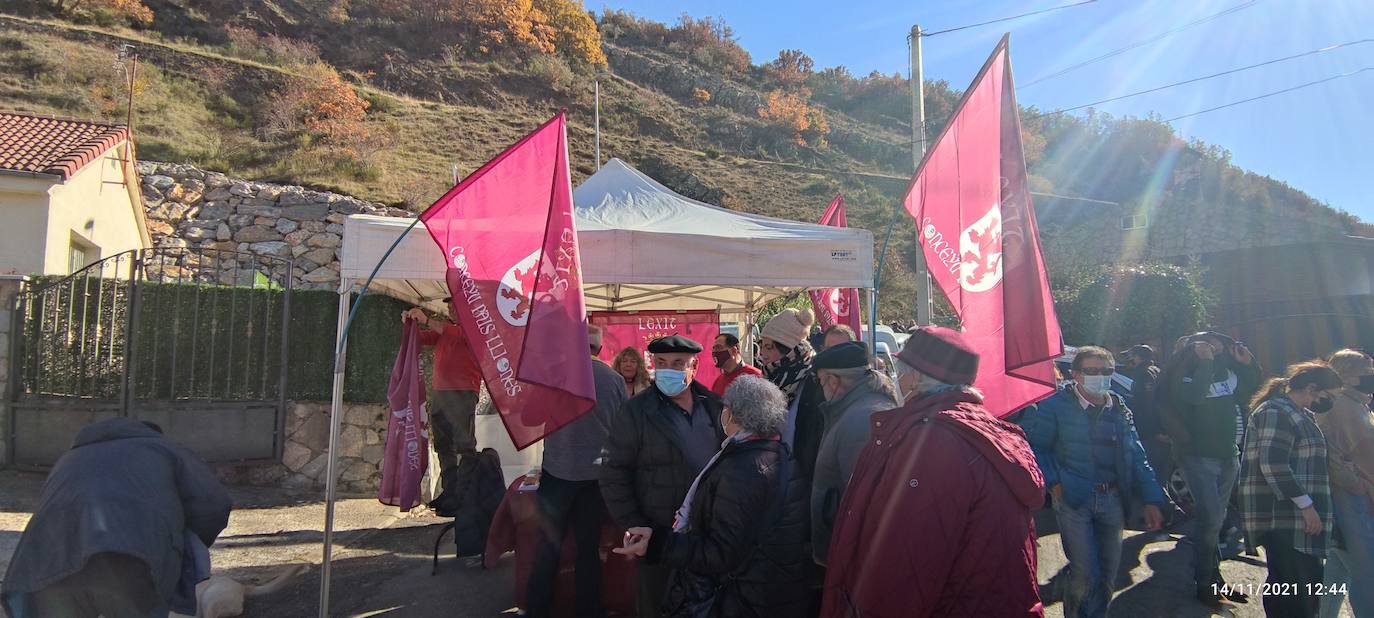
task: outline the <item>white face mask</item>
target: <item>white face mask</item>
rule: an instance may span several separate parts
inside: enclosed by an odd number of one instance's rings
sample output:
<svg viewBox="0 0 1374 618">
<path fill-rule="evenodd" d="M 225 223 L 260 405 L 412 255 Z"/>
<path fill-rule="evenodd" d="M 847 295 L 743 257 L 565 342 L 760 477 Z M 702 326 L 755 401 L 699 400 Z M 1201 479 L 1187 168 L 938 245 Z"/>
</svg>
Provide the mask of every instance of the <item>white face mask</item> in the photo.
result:
<svg viewBox="0 0 1374 618">
<path fill-rule="evenodd" d="M 1088 393 L 1099 396 L 1104 396 L 1110 391 L 1112 376 L 1093 376 L 1089 375 L 1084 377 L 1082 384 L 1083 387 Z"/>
<path fill-rule="evenodd" d="M 898 379 L 893 381 L 897 396 L 899 401 L 903 403 L 907 402 L 918 394 L 914 383 L 910 389 L 903 388 L 902 383 L 902 379 L 906 374 L 898 375 Z"/>
</svg>

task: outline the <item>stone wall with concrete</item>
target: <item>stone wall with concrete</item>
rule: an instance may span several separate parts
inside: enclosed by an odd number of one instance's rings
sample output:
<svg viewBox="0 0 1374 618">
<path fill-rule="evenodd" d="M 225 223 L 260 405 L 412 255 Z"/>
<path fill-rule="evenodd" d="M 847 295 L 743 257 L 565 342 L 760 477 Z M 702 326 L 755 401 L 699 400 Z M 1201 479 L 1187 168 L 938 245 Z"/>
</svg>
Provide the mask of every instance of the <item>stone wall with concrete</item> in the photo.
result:
<svg viewBox="0 0 1374 618">
<path fill-rule="evenodd" d="M 383 404 L 346 404 L 344 408 L 339 444 L 339 486 L 346 491 L 375 491 L 381 478 L 380 468 L 384 453 L 387 427 L 387 406 Z M 289 472 L 283 482 L 289 486 L 306 487 L 324 487 L 327 467 L 330 423 L 329 404 L 325 402 L 295 402 L 288 405 L 286 421 L 286 440 L 282 465 Z"/>
<path fill-rule="evenodd" d="M 294 284 L 297 289 L 337 289 L 339 279 L 338 252 L 342 244 L 343 222 L 348 215 L 414 216 L 407 211 L 338 194 L 291 186 L 242 180 L 189 165 L 142 161 L 138 165 L 150 234 L 156 247 L 245 252 L 265 256 L 295 258 Z"/>
<path fill-rule="evenodd" d="M 286 433 L 282 462 L 270 464 L 223 464 L 214 466 L 220 479 L 229 484 L 279 486 L 301 489 L 325 489 L 330 425 L 329 402 L 287 402 L 285 427 Z M 381 464 L 385 448 L 385 434 L 387 430 L 387 407 L 383 404 L 345 404 L 340 436 L 339 477 L 338 489 L 344 493 L 375 493 L 381 478 Z"/>
<path fill-rule="evenodd" d="M 15 341 L 14 333 L 18 325 L 18 303 L 21 292 L 27 284 L 29 278 L 19 275 L 0 275 L 0 466 L 11 463 L 10 441 L 13 429 L 10 424 L 11 417 L 10 402 L 12 394 L 10 388 L 14 378 L 11 374 L 11 369 L 17 369 L 17 365 L 11 357 L 13 345 Z"/>
</svg>

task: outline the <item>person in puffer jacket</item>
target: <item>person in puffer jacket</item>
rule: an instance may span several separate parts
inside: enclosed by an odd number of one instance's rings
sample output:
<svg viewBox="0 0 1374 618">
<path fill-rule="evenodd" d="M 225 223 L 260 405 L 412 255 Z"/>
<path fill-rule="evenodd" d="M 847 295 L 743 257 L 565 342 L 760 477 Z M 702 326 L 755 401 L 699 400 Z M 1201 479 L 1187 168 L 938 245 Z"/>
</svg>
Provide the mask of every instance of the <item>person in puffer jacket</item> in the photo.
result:
<svg viewBox="0 0 1374 618">
<path fill-rule="evenodd" d="M 1106 617 L 1113 592 L 1122 550 L 1122 532 L 1136 510 L 1142 510 L 1148 530 L 1160 529 L 1167 500 L 1148 461 L 1125 403 L 1111 389 L 1114 358 L 1106 349 L 1090 346 L 1078 348 L 1071 368 L 1074 382 L 1032 408 L 1020 420 L 1050 494 L 1071 576 L 1064 600 L 1064 616 Z"/>
<path fill-rule="evenodd" d="M 635 527 L 628 529 L 624 546 L 615 553 L 642 557 L 645 561 L 673 568 L 661 608 L 666 617 L 802 617 L 809 611 L 807 579 L 809 567 L 806 478 L 798 473 L 788 448 L 779 438 L 786 415 L 786 401 L 780 390 L 766 379 L 748 376 L 739 378 L 725 392 L 721 422 L 729 436 L 718 453 L 694 481 L 671 527 Z"/>
</svg>

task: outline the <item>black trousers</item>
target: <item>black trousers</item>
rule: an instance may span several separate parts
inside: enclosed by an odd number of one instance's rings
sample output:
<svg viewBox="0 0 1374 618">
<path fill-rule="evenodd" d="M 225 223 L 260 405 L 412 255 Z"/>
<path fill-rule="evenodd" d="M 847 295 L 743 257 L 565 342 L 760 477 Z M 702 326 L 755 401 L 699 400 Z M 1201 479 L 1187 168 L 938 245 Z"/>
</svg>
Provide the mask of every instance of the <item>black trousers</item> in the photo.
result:
<svg viewBox="0 0 1374 618">
<path fill-rule="evenodd" d="M 170 611 L 165 600 L 158 596 L 147 564 L 140 559 L 128 555 L 112 553 L 100 553 L 92 556 L 80 571 L 56 583 L 29 595 L 11 608 L 17 618 L 35 617 L 90 618 L 144 618 L 167 617 Z"/>
<path fill-rule="evenodd" d="M 1323 563 L 1320 558 L 1301 552 L 1294 548 L 1291 532 L 1280 532 L 1270 531 L 1262 534 L 1258 542 L 1265 550 L 1265 557 L 1268 567 L 1267 592 L 1275 592 L 1262 597 L 1266 616 L 1288 618 L 1314 618 L 1319 615 L 1320 597 L 1315 594 L 1314 588 L 1323 582 Z"/>
<path fill-rule="evenodd" d="M 456 391 L 434 390 L 430 402 L 430 423 L 436 456 L 440 465 L 440 491 L 446 491 L 456 476 L 461 457 L 469 457 L 476 454 L 475 423 L 475 413 L 480 394 L 476 391 Z"/>
<path fill-rule="evenodd" d="M 602 517 L 604 508 L 597 480 L 571 481 L 560 479 L 545 470 L 541 472 L 536 496 L 542 521 L 542 533 L 535 555 L 526 591 L 527 615 L 532 618 L 541 618 L 551 615 L 555 584 L 560 565 L 563 541 L 568 527 L 572 527 L 576 551 L 574 578 L 576 617 L 581 618 L 598 618 L 604 615 L 602 603 L 602 564 L 599 551 Z"/>
</svg>

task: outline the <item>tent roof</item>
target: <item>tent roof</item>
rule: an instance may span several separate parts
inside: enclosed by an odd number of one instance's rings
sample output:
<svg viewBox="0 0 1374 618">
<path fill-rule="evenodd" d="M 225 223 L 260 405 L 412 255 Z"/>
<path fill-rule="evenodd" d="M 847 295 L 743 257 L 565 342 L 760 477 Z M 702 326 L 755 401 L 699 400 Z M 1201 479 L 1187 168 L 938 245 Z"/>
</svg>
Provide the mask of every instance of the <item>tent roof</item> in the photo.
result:
<svg viewBox="0 0 1374 618">
<path fill-rule="evenodd" d="M 728 210 L 682 197 L 616 158 L 611 160 L 573 192 L 587 306 L 589 310 L 619 309 L 624 310 L 718 308 L 727 313 L 752 310 L 773 297 L 801 289 L 823 287 L 870 288 L 873 277 L 873 236 L 868 230 L 807 224 Z M 432 301 L 447 296 L 443 281 L 446 263 L 421 225 L 408 234 L 378 274 L 373 284 L 391 294 L 413 302 Z M 391 243 L 412 223 L 411 219 L 353 215 L 346 221 L 341 263 L 344 284 L 364 281 Z"/>
</svg>

